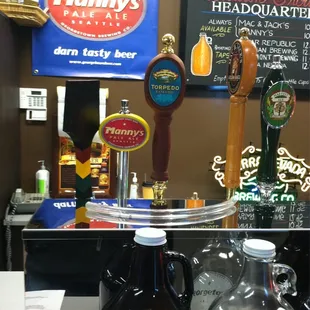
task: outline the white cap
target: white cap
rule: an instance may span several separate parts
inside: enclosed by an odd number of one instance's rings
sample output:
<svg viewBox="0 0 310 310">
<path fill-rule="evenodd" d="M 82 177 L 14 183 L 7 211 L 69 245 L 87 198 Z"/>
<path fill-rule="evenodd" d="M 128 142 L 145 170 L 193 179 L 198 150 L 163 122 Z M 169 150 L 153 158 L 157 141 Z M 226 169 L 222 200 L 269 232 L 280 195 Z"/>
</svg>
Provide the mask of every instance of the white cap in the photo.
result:
<svg viewBox="0 0 310 310">
<path fill-rule="evenodd" d="M 132 172 L 130 173 L 134 175 L 132 179 L 132 181 L 133 183 L 137 183 L 138 181 L 137 177 L 137 173 L 136 172 Z"/>
<path fill-rule="evenodd" d="M 276 252 L 276 248 L 274 244 L 268 241 L 259 239 L 249 239 L 243 242 L 243 252 L 248 255 L 259 258 L 271 258 L 275 256 Z"/>
<path fill-rule="evenodd" d="M 152 228 L 141 228 L 137 230 L 136 230 L 135 234 L 134 241 L 138 244 L 146 246 L 159 246 L 163 245 L 167 242 L 166 239 L 166 232 L 160 229 Z"/>
</svg>

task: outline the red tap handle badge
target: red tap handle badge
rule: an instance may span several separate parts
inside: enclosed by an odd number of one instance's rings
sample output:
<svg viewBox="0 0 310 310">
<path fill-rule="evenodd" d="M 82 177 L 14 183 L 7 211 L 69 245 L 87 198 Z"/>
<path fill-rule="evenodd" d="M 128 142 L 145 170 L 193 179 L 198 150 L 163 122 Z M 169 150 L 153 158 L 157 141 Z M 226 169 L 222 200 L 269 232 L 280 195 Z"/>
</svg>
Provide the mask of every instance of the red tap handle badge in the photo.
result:
<svg viewBox="0 0 310 310">
<path fill-rule="evenodd" d="M 127 114 L 116 113 L 105 118 L 100 125 L 99 130 L 99 134 L 101 141 L 111 148 L 117 151 L 123 151 L 128 152 L 137 150 L 144 146 L 148 142 L 150 134 L 150 130 L 149 126 L 145 120 L 139 116 L 131 113 Z"/>
<path fill-rule="evenodd" d="M 170 154 L 171 142 L 170 126 L 172 119 L 172 114 L 182 103 L 185 93 L 185 68 L 182 61 L 174 52 L 172 46 L 175 40 L 172 35 L 166 34 L 162 40 L 165 46 L 159 55 L 152 59 L 148 66 L 145 77 L 144 84 L 145 97 L 148 104 L 155 112 L 154 118 L 155 124 L 155 129 L 153 139 L 152 151 L 153 171 L 151 177 L 154 181 L 166 181 L 169 179 L 168 172 L 168 167 Z"/>
</svg>

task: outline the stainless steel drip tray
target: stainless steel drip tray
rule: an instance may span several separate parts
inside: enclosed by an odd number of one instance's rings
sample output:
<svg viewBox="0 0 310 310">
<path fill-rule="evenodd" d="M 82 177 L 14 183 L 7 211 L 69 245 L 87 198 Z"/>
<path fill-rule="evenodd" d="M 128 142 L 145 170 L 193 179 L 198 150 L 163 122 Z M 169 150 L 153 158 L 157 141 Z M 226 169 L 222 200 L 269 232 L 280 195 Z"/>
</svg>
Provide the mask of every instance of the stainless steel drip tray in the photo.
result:
<svg viewBox="0 0 310 310">
<path fill-rule="evenodd" d="M 23 231 L 22 235 L 24 240 L 55 239 L 95 239 L 115 236 L 119 236 L 119 231 L 130 232 L 138 228 L 148 226 L 158 227 L 169 231 L 173 230 L 181 237 L 189 236 L 202 229 L 223 229 L 223 218 L 234 214 L 238 220 L 238 230 L 257 230 L 257 227 L 263 227 L 267 229 L 281 230 L 310 229 L 310 202 L 301 201 L 301 202 L 277 203 L 263 208 L 259 206 L 257 202 L 241 202 L 237 204 L 238 213 L 235 214 L 236 208 L 235 201 L 205 200 L 203 208 L 186 209 L 186 199 L 168 199 L 168 209 L 155 210 L 150 208 L 151 200 L 138 199 L 128 201 L 129 208 L 118 208 L 116 200 L 111 199 L 103 200 L 92 200 L 96 204 L 88 206 L 88 214 L 91 220 L 89 229 L 74 229 L 75 199 L 47 199 L 42 204 Z M 260 232 L 265 229 L 259 228 Z"/>
</svg>

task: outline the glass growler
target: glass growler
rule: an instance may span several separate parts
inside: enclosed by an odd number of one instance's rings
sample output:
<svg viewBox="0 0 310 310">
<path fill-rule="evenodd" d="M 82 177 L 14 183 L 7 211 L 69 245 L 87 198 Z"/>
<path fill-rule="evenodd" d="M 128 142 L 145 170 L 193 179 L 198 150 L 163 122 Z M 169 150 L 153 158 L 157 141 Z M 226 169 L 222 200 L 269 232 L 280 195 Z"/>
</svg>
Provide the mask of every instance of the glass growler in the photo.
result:
<svg viewBox="0 0 310 310">
<path fill-rule="evenodd" d="M 119 291 L 121 287 L 126 281 L 128 277 L 130 265 L 130 260 L 132 256 L 134 249 L 134 244 L 129 243 L 125 243 L 121 248 L 116 251 L 107 265 L 101 272 L 99 288 L 99 300 L 100 310 L 107 303 L 109 299 Z"/>
<path fill-rule="evenodd" d="M 250 239 L 243 242 L 243 250 L 245 257 L 244 266 L 240 277 L 237 284 L 232 288 L 224 293 L 217 299 L 212 304 L 209 309 L 212 310 L 274 310 L 293 310 L 292 306 L 282 297 L 285 294 L 296 295 L 296 275 L 293 269 L 286 265 L 273 263 L 276 253 L 274 244 L 268 241 L 256 239 Z M 283 274 L 287 277 L 286 282 L 278 283 L 277 278 Z"/>
<path fill-rule="evenodd" d="M 206 33 L 201 31 L 199 36 L 200 38 L 198 42 L 193 48 L 191 54 L 191 73 L 196 76 L 208 76 L 211 74 L 212 70 L 213 52 L 211 47 L 208 42 Z"/>
<path fill-rule="evenodd" d="M 309 251 L 310 240 L 308 231 L 301 231 L 296 232 L 290 231 L 288 237 L 286 241 L 279 249 L 276 257 L 276 261 L 280 263 L 284 263 L 290 265 L 295 271 L 297 275 L 297 292 L 298 292 L 296 296 L 286 295 L 284 297 L 294 308 L 296 310 L 310 310 L 310 285 L 309 281 L 310 267 L 310 249 Z"/>
<path fill-rule="evenodd" d="M 190 309 L 190 305 L 193 292 L 193 285 L 192 272 L 189 260 L 182 254 L 171 251 L 165 251 L 166 239 L 166 234 L 163 230 L 152 228 L 142 228 L 137 230 L 134 238 L 135 244 L 135 248 L 132 257 L 129 276 L 126 282 L 121 288 L 118 293 L 114 295 L 102 309 L 105 310 L 169 310 Z M 178 296 L 169 280 L 168 266 L 172 262 L 178 262 L 182 265 L 185 284 L 185 289 L 182 295 Z"/>
<path fill-rule="evenodd" d="M 110 260 L 107 264 L 102 270 L 100 277 L 99 290 L 99 309 L 102 309 L 105 304 L 109 301 L 109 299 L 115 295 L 127 281 L 130 269 L 131 258 L 133 254 L 135 247 L 135 243 L 127 242 L 122 245 L 112 256 Z M 169 281 L 172 285 L 175 280 L 175 271 L 174 266 L 171 262 L 168 266 L 168 272 Z"/>
<path fill-rule="evenodd" d="M 231 288 L 237 281 L 240 275 L 243 263 L 243 256 L 239 251 L 238 246 L 235 241 L 231 238 L 230 233 L 228 236 L 222 233 L 214 233 L 204 247 L 195 253 L 191 259 L 192 269 L 193 267 L 194 289 L 194 293 L 191 305 L 191 310 L 202 310 L 209 309 L 209 307 L 216 298 L 223 292 Z"/>
</svg>

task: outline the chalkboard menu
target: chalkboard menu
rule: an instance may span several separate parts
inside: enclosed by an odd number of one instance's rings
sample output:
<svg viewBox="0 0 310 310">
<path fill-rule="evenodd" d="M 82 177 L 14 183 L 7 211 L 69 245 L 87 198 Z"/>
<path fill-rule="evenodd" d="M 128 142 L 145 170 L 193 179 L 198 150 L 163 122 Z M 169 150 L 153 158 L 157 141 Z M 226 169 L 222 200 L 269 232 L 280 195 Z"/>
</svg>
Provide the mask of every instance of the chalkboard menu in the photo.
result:
<svg viewBox="0 0 310 310">
<path fill-rule="evenodd" d="M 310 228 L 310 202 L 299 201 L 301 202 L 274 203 L 273 208 L 273 216 L 271 222 L 271 228 L 278 229 L 291 229 L 306 228 Z M 246 229 L 265 228 L 256 226 L 257 220 L 257 202 L 240 202 L 239 206 L 238 219 L 238 228 L 242 229 Z M 222 220 L 218 220 L 209 222 L 195 227 L 204 228 L 222 228 Z"/>
<path fill-rule="evenodd" d="M 310 62 L 310 0 L 199 0 L 191 1 L 187 0 L 186 17 L 185 62 L 187 78 L 187 84 L 192 85 L 218 86 L 226 84 L 226 73 L 230 48 L 234 40 L 240 38 L 239 33 L 240 28 L 246 27 L 250 29 L 250 37 L 256 44 L 258 55 L 258 71 L 255 86 L 260 87 L 271 65 L 273 55 L 281 55 L 281 60 L 284 66 L 285 74 L 287 79 L 295 89 L 304 89 L 309 88 Z"/>
<path fill-rule="evenodd" d="M 274 228 L 292 229 L 301 228 L 310 228 L 310 205 L 307 205 L 306 202 L 292 202 L 290 203 L 281 203 L 273 205 L 274 211 L 273 218 L 271 227 Z M 238 217 L 238 228 L 256 228 L 255 209 L 258 205 L 254 203 L 241 203 L 240 205 Z"/>
</svg>

